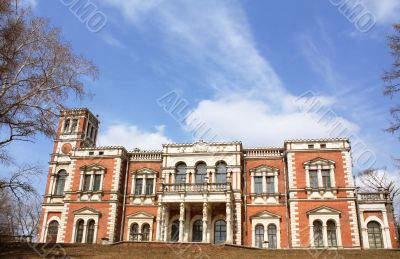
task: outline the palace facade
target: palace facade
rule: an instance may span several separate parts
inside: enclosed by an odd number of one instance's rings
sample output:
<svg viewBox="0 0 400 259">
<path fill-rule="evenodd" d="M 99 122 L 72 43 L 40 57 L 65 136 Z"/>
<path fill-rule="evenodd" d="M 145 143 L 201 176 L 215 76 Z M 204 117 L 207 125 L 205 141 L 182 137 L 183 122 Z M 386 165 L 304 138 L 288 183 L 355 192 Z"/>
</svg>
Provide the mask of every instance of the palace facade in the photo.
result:
<svg viewBox="0 0 400 259">
<path fill-rule="evenodd" d="M 236 244 L 264 248 L 398 248 L 392 205 L 387 193 L 358 193 L 353 180 L 350 141 L 345 139 L 289 140 L 284 142 L 282 147 L 262 148 L 244 148 L 241 142 L 209 143 L 201 141 L 188 144 L 165 144 L 160 151 L 127 150 L 123 147 L 95 147 L 99 123 L 98 118 L 86 109 L 62 110 L 52 153 L 40 224 L 39 242 L 82 243 L 100 243 L 107 244 L 121 241 L 144 242 L 195 242 Z"/>
</svg>

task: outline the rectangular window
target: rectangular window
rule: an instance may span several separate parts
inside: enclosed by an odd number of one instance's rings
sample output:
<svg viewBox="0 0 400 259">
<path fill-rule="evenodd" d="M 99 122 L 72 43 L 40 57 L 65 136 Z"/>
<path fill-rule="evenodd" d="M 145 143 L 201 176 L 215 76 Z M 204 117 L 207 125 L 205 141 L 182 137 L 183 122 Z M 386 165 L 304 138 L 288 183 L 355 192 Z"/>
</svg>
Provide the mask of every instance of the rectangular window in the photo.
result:
<svg viewBox="0 0 400 259">
<path fill-rule="evenodd" d="M 263 190 L 262 189 L 262 176 L 255 176 L 254 179 L 254 190 L 256 194 L 261 194 Z"/>
<path fill-rule="evenodd" d="M 272 176 L 268 176 L 266 180 L 267 180 L 267 193 L 274 193 L 275 191 L 275 183 L 274 178 L 276 177 Z"/>
<path fill-rule="evenodd" d="M 322 170 L 322 177 L 323 183 L 323 187 L 328 188 L 332 187 L 331 186 L 330 174 L 330 170 Z"/>
<path fill-rule="evenodd" d="M 83 190 L 86 191 L 90 190 L 90 187 L 91 175 L 84 175 L 84 177 Z"/>
<path fill-rule="evenodd" d="M 142 194 L 143 180 L 144 179 L 139 178 L 137 180 L 136 178 L 135 191 L 135 195 L 140 195 Z"/>
<path fill-rule="evenodd" d="M 152 195 L 153 193 L 153 189 L 154 179 L 147 179 L 146 182 L 146 195 Z"/>
<path fill-rule="evenodd" d="M 317 170 L 309 170 L 310 182 L 311 188 L 318 188 L 318 175 Z"/>
<path fill-rule="evenodd" d="M 78 120 L 77 119 L 73 119 L 72 122 L 71 128 L 71 132 L 75 132 L 78 124 Z"/>
<path fill-rule="evenodd" d="M 100 174 L 96 174 L 95 176 L 94 174 L 94 178 L 93 191 L 99 191 L 100 189 L 101 180 L 101 176 Z"/>
</svg>

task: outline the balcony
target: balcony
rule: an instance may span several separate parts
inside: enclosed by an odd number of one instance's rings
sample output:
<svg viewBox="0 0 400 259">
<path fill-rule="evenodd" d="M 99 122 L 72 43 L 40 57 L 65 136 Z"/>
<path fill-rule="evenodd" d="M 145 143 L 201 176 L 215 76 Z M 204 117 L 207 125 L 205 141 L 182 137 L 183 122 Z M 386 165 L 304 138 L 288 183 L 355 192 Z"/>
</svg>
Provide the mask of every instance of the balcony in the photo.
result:
<svg viewBox="0 0 400 259">
<path fill-rule="evenodd" d="M 189 192 L 193 193 L 212 192 L 221 192 L 230 191 L 231 189 L 231 185 L 228 181 L 227 183 L 202 183 L 204 184 L 198 183 L 190 184 L 186 183 L 176 184 L 161 184 L 160 192 L 163 193 L 177 193 L 175 192 L 181 193 L 185 193 Z"/>
<path fill-rule="evenodd" d="M 377 192 L 363 193 L 359 193 L 357 194 L 357 198 L 360 203 L 366 203 L 385 202 L 391 202 L 390 199 L 389 195 L 387 192 L 381 191 L 383 192 Z"/>
</svg>

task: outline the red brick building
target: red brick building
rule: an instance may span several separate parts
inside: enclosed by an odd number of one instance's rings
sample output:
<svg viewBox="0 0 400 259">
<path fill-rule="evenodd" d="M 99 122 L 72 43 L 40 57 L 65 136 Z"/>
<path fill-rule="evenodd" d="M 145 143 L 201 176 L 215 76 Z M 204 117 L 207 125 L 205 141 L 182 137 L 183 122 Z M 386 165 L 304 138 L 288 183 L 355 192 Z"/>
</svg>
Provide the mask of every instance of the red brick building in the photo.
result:
<svg viewBox="0 0 400 259">
<path fill-rule="evenodd" d="M 391 201 L 386 193 L 357 193 L 353 180 L 350 144 L 347 139 L 285 140 L 283 147 L 265 148 L 244 148 L 240 142 L 208 143 L 201 141 L 189 144 L 165 144 L 160 151 L 127 150 L 123 147 L 95 147 L 99 123 L 98 119 L 87 109 L 64 110 L 60 117 L 57 136 L 51 158 L 38 239 L 42 242 L 88 243 L 111 243 L 119 241 L 135 241 L 227 243 L 266 248 L 325 248 L 329 247 L 346 248 L 393 248 L 398 247 Z"/>
</svg>

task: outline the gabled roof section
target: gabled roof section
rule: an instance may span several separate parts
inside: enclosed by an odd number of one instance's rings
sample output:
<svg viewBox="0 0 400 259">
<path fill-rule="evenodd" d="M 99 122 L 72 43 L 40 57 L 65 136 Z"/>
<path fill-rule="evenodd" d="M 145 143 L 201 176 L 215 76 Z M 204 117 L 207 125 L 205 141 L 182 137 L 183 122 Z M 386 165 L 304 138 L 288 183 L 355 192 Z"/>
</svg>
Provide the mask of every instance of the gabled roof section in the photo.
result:
<svg viewBox="0 0 400 259">
<path fill-rule="evenodd" d="M 133 213 L 129 215 L 128 216 L 129 219 L 154 219 L 154 216 L 153 215 L 143 211 L 141 211 L 139 212 Z"/>
<path fill-rule="evenodd" d="M 92 165 L 87 165 L 80 167 L 80 170 L 89 171 L 95 170 L 104 171 L 106 168 L 98 164 L 90 164 Z"/>
<path fill-rule="evenodd" d="M 158 174 L 158 172 L 150 168 L 144 167 L 132 172 L 134 174 Z"/>
<path fill-rule="evenodd" d="M 250 172 L 256 172 L 271 171 L 279 171 L 279 169 L 278 168 L 263 164 L 264 165 L 261 165 L 252 169 L 250 169 Z"/>
<path fill-rule="evenodd" d="M 307 215 L 314 214 L 324 215 L 339 214 L 340 216 L 341 212 L 341 211 L 334 209 L 330 207 L 324 206 L 320 206 L 316 208 L 309 211 L 307 211 Z"/>
<path fill-rule="evenodd" d="M 315 158 L 311 160 L 304 162 L 304 165 L 308 165 L 313 164 L 313 165 L 318 164 L 316 165 L 320 164 L 322 165 L 329 164 L 335 164 L 335 161 L 329 160 L 324 158 L 318 157 L 316 158 Z"/>
<path fill-rule="evenodd" d="M 82 208 L 73 212 L 76 215 L 101 215 L 101 212 L 95 209 L 89 207 L 86 207 Z"/>
<path fill-rule="evenodd" d="M 261 219 L 260 218 L 264 219 L 271 218 L 279 218 L 280 220 L 281 216 L 268 211 L 262 211 L 257 213 L 250 217 L 253 219 L 253 218 L 257 218 Z"/>
</svg>

